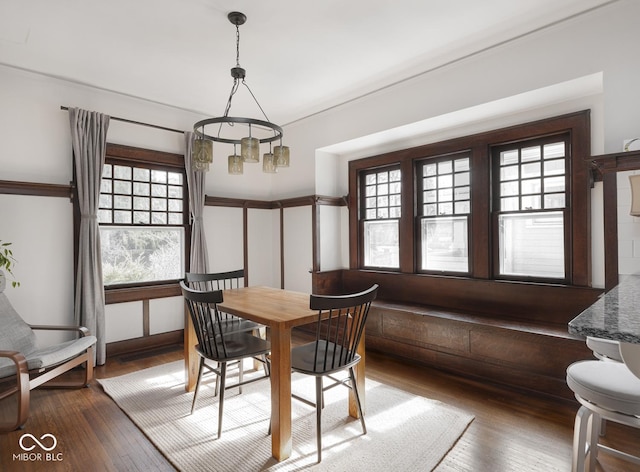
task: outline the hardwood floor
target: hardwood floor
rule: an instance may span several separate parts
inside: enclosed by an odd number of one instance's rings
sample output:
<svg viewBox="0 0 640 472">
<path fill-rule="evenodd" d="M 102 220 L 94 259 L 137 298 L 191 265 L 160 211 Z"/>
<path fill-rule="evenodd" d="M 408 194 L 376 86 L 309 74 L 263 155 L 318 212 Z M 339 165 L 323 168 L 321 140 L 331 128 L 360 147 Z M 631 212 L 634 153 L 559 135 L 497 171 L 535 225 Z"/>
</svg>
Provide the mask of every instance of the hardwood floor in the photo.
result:
<svg viewBox="0 0 640 472">
<path fill-rule="evenodd" d="M 577 403 L 532 396 L 454 376 L 421 366 L 409 365 L 395 359 L 375 353 L 368 353 L 366 369 L 369 377 L 413 393 L 436 399 L 475 414 L 475 419 L 455 446 L 437 468 L 438 472 L 466 471 L 475 472 L 569 471 L 570 467 L 574 415 L 577 410 Z M 170 471 L 174 469 L 128 418 L 103 391 L 95 381 L 91 387 L 77 390 L 37 390 L 32 392 L 31 415 L 23 430 L 0 434 L 0 470 L 9 472 L 18 471 Z M 96 369 L 97 378 L 111 377 L 183 358 L 181 346 L 163 350 L 109 359 L 106 365 Z M 45 434 L 54 435 L 58 442 L 50 457 L 56 461 L 19 460 L 18 454 L 24 454 L 19 444 L 20 438 L 28 433 L 39 439 Z M 640 455 L 640 431 L 608 423 L 606 441 Z M 640 467 L 603 455 L 597 471 L 604 472 L 640 471 Z M 10 407 L 5 400 L 0 406 L 0 413 L 5 414 Z M 33 445 L 31 438 L 25 437 L 23 446 Z"/>
</svg>

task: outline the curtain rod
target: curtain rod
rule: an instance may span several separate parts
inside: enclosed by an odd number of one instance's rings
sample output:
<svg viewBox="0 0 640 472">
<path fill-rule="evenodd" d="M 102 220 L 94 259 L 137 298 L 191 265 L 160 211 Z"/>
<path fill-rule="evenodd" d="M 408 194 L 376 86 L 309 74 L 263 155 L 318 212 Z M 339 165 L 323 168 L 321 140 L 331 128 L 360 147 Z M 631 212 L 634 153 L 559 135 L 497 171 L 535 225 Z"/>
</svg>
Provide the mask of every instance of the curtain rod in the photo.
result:
<svg viewBox="0 0 640 472">
<path fill-rule="evenodd" d="M 158 125 L 141 122 L 118 117 L 110 116 L 110 119 L 123 122 L 144 126 L 158 129 L 177 133 L 184 134 L 184 130 L 180 130 L 166 127 Z M 61 105 L 60 110 L 68 111 L 70 107 L 62 106 Z"/>
</svg>

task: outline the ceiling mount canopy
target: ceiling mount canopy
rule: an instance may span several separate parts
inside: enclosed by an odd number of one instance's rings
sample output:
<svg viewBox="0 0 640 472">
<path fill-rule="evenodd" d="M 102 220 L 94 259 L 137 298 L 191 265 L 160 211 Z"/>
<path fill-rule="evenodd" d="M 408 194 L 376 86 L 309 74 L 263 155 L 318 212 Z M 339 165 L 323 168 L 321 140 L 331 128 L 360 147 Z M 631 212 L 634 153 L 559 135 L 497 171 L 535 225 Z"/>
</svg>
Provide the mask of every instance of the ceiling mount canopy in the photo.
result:
<svg viewBox="0 0 640 472">
<path fill-rule="evenodd" d="M 234 153 L 228 156 L 228 173 L 233 174 L 243 174 L 243 163 L 258 163 L 260 159 L 259 154 L 259 145 L 269 143 L 269 152 L 265 153 L 263 159 L 263 172 L 275 173 L 278 167 L 289 167 L 289 148 L 282 145 L 283 132 L 282 127 L 271 122 L 246 82 L 246 70 L 240 66 L 239 50 L 240 38 L 239 27 L 247 21 L 247 16 L 240 12 L 230 12 L 227 17 L 236 28 L 236 66 L 230 69 L 233 83 L 224 114 L 219 117 L 208 118 L 194 123 L 194 132 L 197 138 L 194 144 L 192 158 L 196 169 L 202 171 L 208 170 L 213 157 L 212 142 L 234 144 Z M 263 116 L 259 118 L 230 116 L 232 100 L 240 85 L 245 86 Z M 272 143 L 279 140 L 279 145 L 272 148 Z M 240 145 L 240 156 L 235 152 Z"/>
</svg>

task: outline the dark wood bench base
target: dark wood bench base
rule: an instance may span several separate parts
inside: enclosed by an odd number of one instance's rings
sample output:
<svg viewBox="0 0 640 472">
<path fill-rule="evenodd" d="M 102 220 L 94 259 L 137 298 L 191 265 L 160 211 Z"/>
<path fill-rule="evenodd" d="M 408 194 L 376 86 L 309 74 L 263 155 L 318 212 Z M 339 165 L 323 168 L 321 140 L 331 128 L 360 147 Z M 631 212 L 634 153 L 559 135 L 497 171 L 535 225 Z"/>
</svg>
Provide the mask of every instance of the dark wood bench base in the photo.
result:
<svg viewBox="0 0 640 472">
<path fill-rule="evenodd" d="M 366 337 L 366 348 L 461 375 L 528 390 L 540 394 L 569 399 L 574 397 L 565 382 L 565 370 L 573 361 L 593 357 L 582 339 L 569 334 L 565 327 L 525 323 L 520 321 L 462 314 L 431 307 L 390 303 L 379 300 L 372 306 L 367 324 Z"/>
</svg>

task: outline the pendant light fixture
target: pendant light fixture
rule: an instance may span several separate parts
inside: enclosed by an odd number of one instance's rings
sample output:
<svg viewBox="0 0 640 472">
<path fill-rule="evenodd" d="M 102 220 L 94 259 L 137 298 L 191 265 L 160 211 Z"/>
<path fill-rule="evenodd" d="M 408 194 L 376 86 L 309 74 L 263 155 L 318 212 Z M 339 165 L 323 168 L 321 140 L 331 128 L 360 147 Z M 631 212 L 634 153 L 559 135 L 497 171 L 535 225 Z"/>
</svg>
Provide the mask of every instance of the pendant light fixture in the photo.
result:
<svg viewBox="0 0 640 472">
<path fill-rule="evenodd" d="M 271 147 L 271 143 L 269 143 L 270 148 L 268 153 L 263 154 L 263 172 L 268 173 L 277 173 L 277 168 L 275 156 L 272 151 Z"/>
<path fill-rule="evenodd" d="M 204 170 L 208 170 L 210 160 L 205 164 L 204 159 L 211 159 L 212 153 L 212 142 L 234 144 L 234 153 L 228 157 L 228 172 L 235 175 L 243 173 L 243 163 L 258 163 L 260 159 L 260 144 L 269 144 L 270 150 L 262 157 L 268 161 L 263 163 L 263 172 L 275 173 L 277 167 L 289 167 L 289 148 L 282 145 L 283 131 L 281 127 L 271 122 L 245 80 L 246 70 L 240 66 L 239 53 L 240 36 L 239 27 L 245 23 L 247 18 L 242 12 L 232 12 L 227 15 L 229 20 L 236 28 L 236 65 L 231 70 L 233 83 L 224 114 L 220 117 L 208 118 L 194 124 L 195 139 L 193 161 Z M 229 115 L 231 108 L 232 100 L 240 85 L 246 87 L 264 118 L 238 117 Z M 271 143 L 276 141 L 280 144 L 271 151 Z M 236 148 L 239 144 L 241 153 L 237 155 Z M 238 132 L 239 128 L 246 129 L 246 133 Z M 238 135 L 245 135 L 239 139 Z"/>
</svg>

